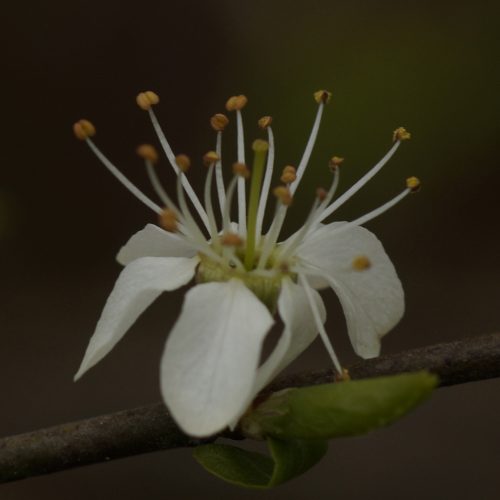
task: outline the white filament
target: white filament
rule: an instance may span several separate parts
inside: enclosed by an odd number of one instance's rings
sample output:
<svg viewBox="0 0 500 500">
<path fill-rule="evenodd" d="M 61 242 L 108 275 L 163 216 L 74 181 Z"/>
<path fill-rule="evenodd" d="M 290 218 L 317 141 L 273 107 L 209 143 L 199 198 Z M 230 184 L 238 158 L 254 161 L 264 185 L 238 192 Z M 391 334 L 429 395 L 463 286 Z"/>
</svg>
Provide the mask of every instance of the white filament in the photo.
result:
<svg viewBox="0 0 500 500">
<path fill-rule="evenodd" d="M 263 221 L 265 213 L 272 177 L 274 165 L 275 147 L 273 133 L 270 126 L 267 127 L 268 135 L 268 139 L 269 147 L 265 174 L 260 196 L 256 224 L 256 242 L 258 245 L 261 238 Z"/>
<path fill-rule="evenodd" d="M 330 215 L 338 208 L 349 199 L 370 180 L 375 176 L 390 159 L 394 154 L 402 141 L 397 141 L 380 161 L 362 177 L 327 208 L 323 212 L 319 217 L 318 222 L 320 222 Z"/>
<path fill-rule="evenodd" d="M 178 174 L 180 169 L 176 162 L 175 156 L 157 119 L 154 112 L 151 107 L 148 112 L 150 118 L 154 129 L 158 137 L 160 143 L 173 169 Z M 182 180 L 182 184 L 188 196 L 208 231 L 210 231 L 209 221 L 206 212 L 193 189 L 186 176 L 181 176 Z"/>
<path fill-rule="evenodd" d="M 225 199 L 225 189 L 222 170 L 222 131 L 217 131 L 216 148 L 216 152 L 218 159 L 215 166 L 216 182 L 219 203 L 221 214 L 222 216 L 224 211 Z"/>
<path fill-rule="evenodd" d="M 315 120 L 305 149 L 296 172 L 296 178 L 294 182 L 290 186 L 290 191 L 293 196 L 301 180 L 306 168 L 310 158 L 318 133 L 322 115 L 324 107 L 324 103 L 322 101 L 319 105 Z"/>
<path fill-rule="evenodd" d="M 85 142 L 101 162 L 115 177 L 121 184 L 125 187 L 137 198 L 149 208 L 158 214 L 162 213 L 162 209 L 143 193 L 124 175 L 120 171 L 99 149 L 93 142 L 91 139 L 87 138 Z"/>
<path fill-rule="evenodd" d="M 320 314 L 318 310 L 317 305 L 312 295 L 312 289 L 304 275 L 299 274 L 299 282 L 303 287 L 305 291 L 319 334 L 324 344 L 326 349 L 332 360 L 335 368 L 339 374 L 342 374 L 342 368 L 333 348 L 323 324 L 321 320 Z"/>
<path fill-rule="evenodd" d="M 239 176 L 238 181 L 238 223 L 240 235 L 244 238 L 246 235 L 246 202 L 245 179 L 243 176 Z M 237 162 L 245 164 L 244 137 L 242 115 L 240 110 L 236 110 L 237 122 Z"/>
</svg>

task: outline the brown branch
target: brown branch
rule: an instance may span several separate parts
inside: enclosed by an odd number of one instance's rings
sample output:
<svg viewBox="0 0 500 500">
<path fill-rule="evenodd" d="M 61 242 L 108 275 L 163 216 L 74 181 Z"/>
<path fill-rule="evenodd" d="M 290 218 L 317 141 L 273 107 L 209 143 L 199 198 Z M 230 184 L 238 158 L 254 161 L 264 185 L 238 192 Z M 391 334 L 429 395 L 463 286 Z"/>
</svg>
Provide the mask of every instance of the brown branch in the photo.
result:
<svg viewBox="0 0 500 500">
<path fill-rule="evenodd" d="M 162 402 L 150 406 L 128 410 L 0 439 L 0 482 L 6 482 L 143 453 L 175 448 L 194 446 L 211 441 L 218 436 L 205 440 L 197 440 L 189 437 L 181 432 L 168 414 Z M 427 369 L 440 376 L 440 385 L 445 386 L 492 378 L 500 377 L 500 333 L 410 350 L 394 355 L 384 356 L 354 364 L 349 370 L 351 378 L 358 379 Z M 283 377 L 272 384 L 266 393 L 288 387 L 313 385 L 332 381 L 333 375 L 331 369 Z M 238 434 L 225 434 L 226 438 L 240 439 Z"/>
</svg>

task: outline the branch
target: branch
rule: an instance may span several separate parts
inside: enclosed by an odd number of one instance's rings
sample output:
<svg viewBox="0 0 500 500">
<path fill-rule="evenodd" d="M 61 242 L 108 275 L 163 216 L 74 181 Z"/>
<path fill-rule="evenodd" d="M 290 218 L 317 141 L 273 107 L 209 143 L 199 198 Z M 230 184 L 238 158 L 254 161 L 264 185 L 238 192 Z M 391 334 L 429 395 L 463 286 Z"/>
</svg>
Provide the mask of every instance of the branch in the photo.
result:
<svg viewBox="0 0 500 500">
<path fill-rule="evenodd" d="M 0 483 L 18 480 L 24 478 L 153 451 L 194 446 L 212 441 L 219 436 L 203 440 L 194 439 L 182 433 L 167 412 L 162 402 L 150 406 L 128 410 L 0 439 Z M 500 334 L 493 334 L 404 351 L 395 355 L 384 356 L 355 364 L 348 369 L 352 379 L 358 379 L 427 369 L 440 377 L 440 386 L 446 386 L 491 378 L 500 377 Z M 333 373 L 330 369 L 282 377 L 275 382 L 266 390 L 265 394 L 288 387 L 298 387 L 333 382 Z M 222 436 L 234 439 L 243 439 L 239 434 L 224 433 Z"/>
</svg>

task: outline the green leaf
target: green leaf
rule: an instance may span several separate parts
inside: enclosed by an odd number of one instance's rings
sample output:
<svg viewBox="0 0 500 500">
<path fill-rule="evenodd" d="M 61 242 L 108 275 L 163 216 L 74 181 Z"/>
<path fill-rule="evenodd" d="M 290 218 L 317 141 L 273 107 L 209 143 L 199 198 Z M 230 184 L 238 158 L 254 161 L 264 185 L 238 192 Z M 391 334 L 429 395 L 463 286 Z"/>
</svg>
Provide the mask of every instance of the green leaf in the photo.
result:
<svg viewBox="0 0 500 500">
<path fill-rule="evenodd" d="M 426 371 L 407 374 L 299 388 L 289 389 L 275 393 L 244 418 L 241 424 L 243 431 L 250 437 L 270 436 L 281 439 L 330 439 L 336 437 L 358 435 L 391 423 L 410 411 L 429 396 L 437 384 L 438 378 Z"/>
<path fill-rule="evenodd" d="M 194 451 L 193 456 L 207 471 L 224 480 L 235 485 L 248 488 L 263 489 L 271 488 L 300 475 L 308 470 L 323 457 L 327 449 L 327 443 L 323 441 L 306 441 L 296 440 L 286 441 L 270 438 L 267 441 L 271 457 L 262 454 L 241 449 L 230 445 L 220 444 L 210 444 L 197 447 Z"/>
</svg>

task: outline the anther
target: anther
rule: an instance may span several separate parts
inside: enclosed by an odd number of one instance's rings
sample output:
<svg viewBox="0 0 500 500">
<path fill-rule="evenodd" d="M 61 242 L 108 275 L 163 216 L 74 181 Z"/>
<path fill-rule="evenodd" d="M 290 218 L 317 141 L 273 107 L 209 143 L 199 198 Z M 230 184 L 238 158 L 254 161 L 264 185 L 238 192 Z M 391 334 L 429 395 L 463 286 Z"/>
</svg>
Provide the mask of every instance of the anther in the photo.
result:
<svg viewBox="0 0 500 500">
<path fill-rule="evenodd" d="M 221 238 L 221 241 L 222 245 L 226 246 L 235 247 L 241 247 L 243 244 L 243 240 L 238 234 L 232 233 L 226 233 L 228 234 L 224 234 Z"/>
<path fill-rule="evenodd" d="M 94 126 L 89 120 L 81 119 L 73 125 L 73 131 L 76 137 L 80 140 L 85 140 L 95 135 L 96 131 Z"/>
<path fill-rule="evenodd" d="M 159 158 L 158 154 L 155 148 L 151 145 L 147 144 L 142 144 L 144 145 L 140 145 L 136 150 L 136 153 L 145 160 L 150 161 L 153 165 L 157 163 Z"/>
<path fill-rule="evenodd" d="M 360 255 L 353 259 L 352 264 L 352 268 L 357 271 L 362 271 L 366 270 L 370 268 L 372 264 L 368 257 L 364 256 L 365 255 Z"/>
<path fill-rule="evenodd" d="M 324 201 L 328 195 L 328 192 L 323 188 L 319 187 L 316 191 L 316 197 L 317 197 L 319 201 Z"/>
<path fill-rule="evenodd" d="M 329 92 L 325 90 L 318 90 L 313 94 L 315 100 L 318 104 L 323 103 L 325 104 L 330 102 L 332 94 Z"/>
<path fill-rule="evenodd" d="M 175 212 L 171 209 L 165 208 L 159 215 L 159 223 L 166 231 L 171 232 L 177 232 L 178 228 L 177 216 Z"/>
<path fill-rule="evenodd" d="M 336 169 L 344 162 L 344 158 L 335 156 L 333 156 L 329 161 L 329 166 L 330 170 L 334 171 Z"/>
<path fill-rule="evenodd" d="M 228 124 L 229 120 L 226 115 L 219 113 L 217 113 L 210 118 L 210 123 L 212 127 L 215 131 L 223 131 Z"/>
<path fill-rule="evenodd" d="M 264 116 L 258 120 L 258 126 L 263 129 L 266 129 L 271 125 L 272 121 L 272 117 L 270 116 Z"/>
<path fill-rule="evenodd" d="M 420 180 L 416 177 L 410 177 L 406 179 L 406 185 L 412 192 L 416 192 L 420 189 L 421 185 L 421 184 Z"/>
<path fill-rule="evenodd" d="M 339 382 L 350 381 L 351 379 L 349 372 L 346 368 L 342 368 L 342 372 L 341 374 L 337 373 L 335 374 L 334 379 L 335 382 Z"/>
<path fill-rule="evenodd" d="M 228 99 L 225 106 L 227 111 L 232 111 L 241 110 L 247 104 L 248 100 L 246 96 L 242 95 L 237 95 L 239 96 L 233 96 Z"/>
<path fill-rule="evenodd" d="M 284 205 L 289 207 L 292 203 L 293 199 L 292 195 L 290 191 L 287 187 L 283 186 L 279 186 L 275 188 L 274 187 L 273 193 L 276 198 Z"/>
<path fill-rule="evenodd" d="M 264 152 L 268 151 L 269 147 L 269 143 L 266 141 L 261 139 L 257 139 L 252 143 L 252 147 L 253 151 L 258 152 Z"/>
<path fill-rule="evenodd" d="M 212 166 L 220 159 L 219 155 L 216 152 L 212 151 L 208 151 L 203 157 L 203 161 L 204 165 L 208 167 Z"/>
<path fill-rule="evenodd" d="M 398 127 L 393 133 L 393 142 L 400 141 L 409 140 L 411 137 L 411 133 L 410 133 L 403 127 Z"/>
<path fill-rule="evenodd" d="M 175 162 L 182 172 L 185 172 L 190 168 L 191 162 L 188 156 L 184 154 L 180 154 L 175 157 Z"/>
<path fill-rule="evenodd" d="M 234 174 L 244 178 L 248 178 L 250 176 L 250 172 L 247 166 L 243 163 L 235 162 L 232 167 Z"/>
<path fill-rule="evenodd" d="M 283 170 L 280 179 L 284 184 L 288 184 L 294 182 L 296 178 L 296 171 L 295 167 L 291 166 L 285 166 Z"/>
<path fill-rule="evenodd" d="M 155 93 L 151 91 L 146 91 L 138 94 L 136 98 L 136 102 L 138 106 L 142 109 L 146 111 L 150 109 L 154 105 L 159 104 L 159 96 Z"/>
</svg>

